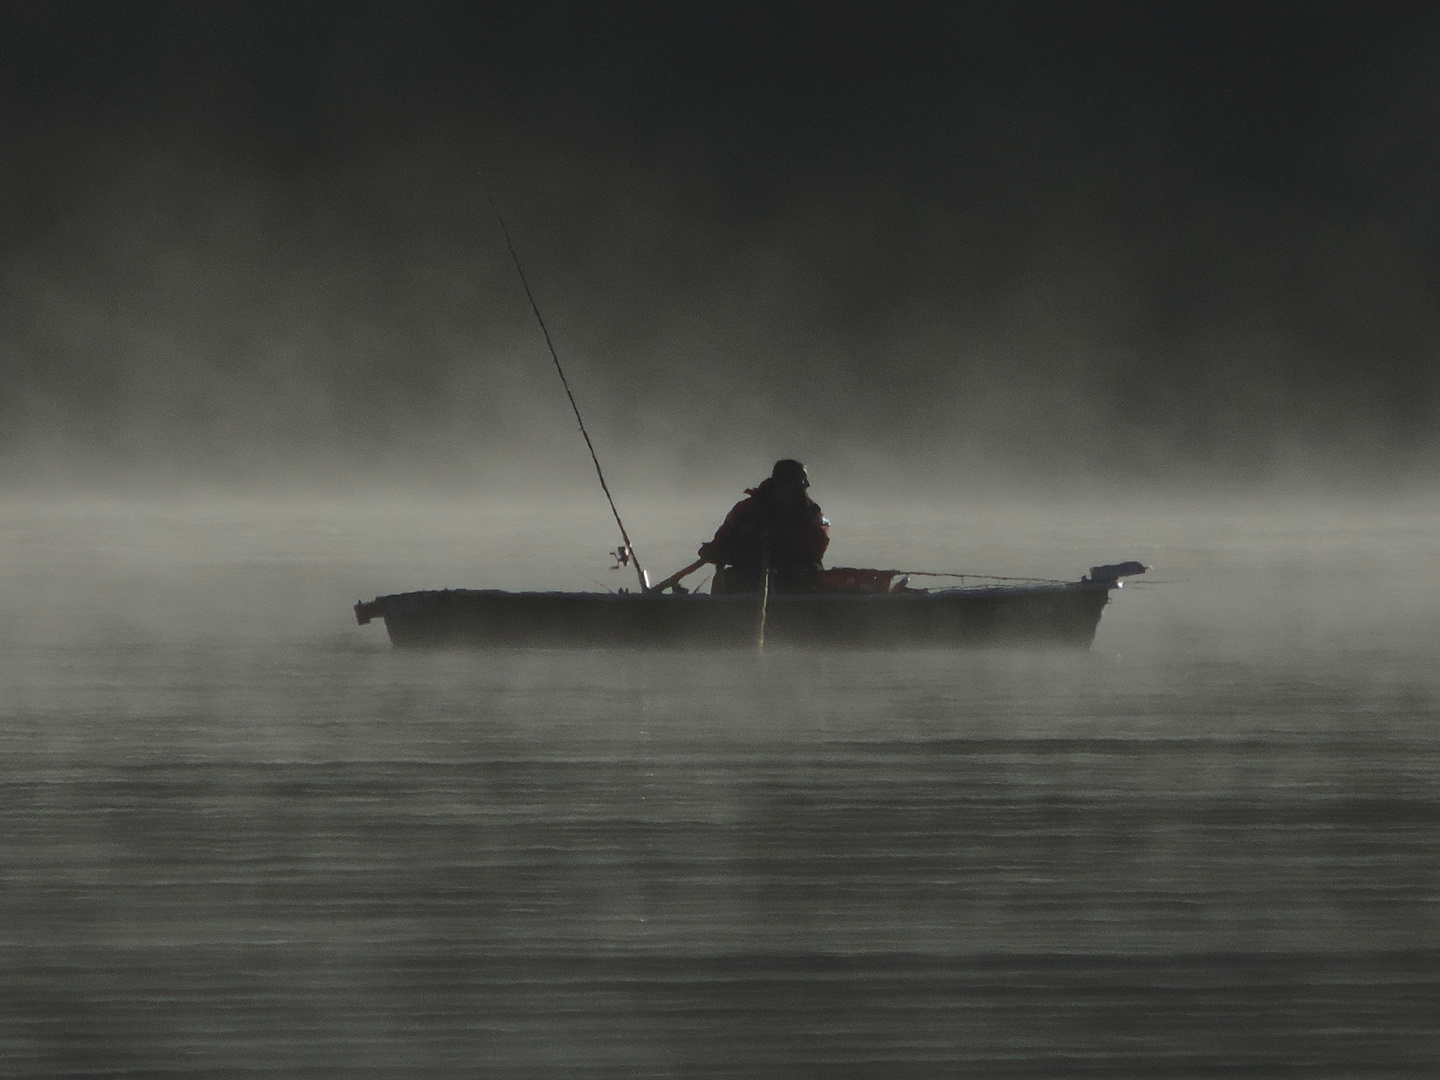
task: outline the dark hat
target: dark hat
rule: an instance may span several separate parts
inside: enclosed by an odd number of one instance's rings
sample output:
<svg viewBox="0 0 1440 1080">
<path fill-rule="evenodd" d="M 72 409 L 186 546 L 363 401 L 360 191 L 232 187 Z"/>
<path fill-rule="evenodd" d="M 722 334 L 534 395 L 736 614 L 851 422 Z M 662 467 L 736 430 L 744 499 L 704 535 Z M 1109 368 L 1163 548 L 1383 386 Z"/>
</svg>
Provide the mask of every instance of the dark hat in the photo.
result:
<svg viewBox="0 0 1440 1080">
<path fill-rule="evenodd" d="M 808 488 L 810 485 L 805 468 L 801 462 L 793 459 L 783 459 L 776 462 L 772 470 L 771 479 L 781 483 L 798 483 L 803 488 Z"/>
</svg>

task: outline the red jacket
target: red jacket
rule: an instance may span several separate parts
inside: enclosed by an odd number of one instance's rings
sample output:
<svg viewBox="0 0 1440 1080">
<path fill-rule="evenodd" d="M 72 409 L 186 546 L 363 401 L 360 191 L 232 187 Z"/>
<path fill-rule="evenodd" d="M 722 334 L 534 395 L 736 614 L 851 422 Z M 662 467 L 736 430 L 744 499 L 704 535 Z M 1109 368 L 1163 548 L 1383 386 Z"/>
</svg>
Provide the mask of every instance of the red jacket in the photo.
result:
<svg viewBox="0 0 1440 1080">
<path fill-rule="evenodd" d="M 758 578 L 768 537 L 770 566 L 779 576 L 786 577 L 817 572 L 829 542 L 829 528 L 818 505 L 806 496 L 802 503 L 785 503 L 775 499 L 772 481 L 767 479 L 755 489 L 747 489 L 747 497 L 732 508 L 712 540 L 700 546 L 700 557 L 719 566 L 735 567 Z"/>
</svg>

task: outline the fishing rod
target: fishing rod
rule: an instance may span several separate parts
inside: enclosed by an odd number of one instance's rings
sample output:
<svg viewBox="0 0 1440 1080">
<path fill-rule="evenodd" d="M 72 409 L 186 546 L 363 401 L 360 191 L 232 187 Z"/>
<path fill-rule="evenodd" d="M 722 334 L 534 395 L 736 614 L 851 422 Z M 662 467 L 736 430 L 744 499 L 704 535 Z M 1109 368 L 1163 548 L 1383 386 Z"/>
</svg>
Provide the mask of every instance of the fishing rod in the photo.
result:
<svg viewBox="0 0 1440 1080">
<path fill-rule="evenodd" d="M 597 476 L 621 535 L 623 544 L 616 554 L 619 565 L 633 564 L 642 592 L 649 588 L 648 578 L 639 561 L 607 484 L 596 452 L 565 374 L 550 334 L 526 277 L 508 229 L 488 186 L 482 182 L 482 187 L 499 226 L 521 283 L 541 331 L 593 462 Z"/>
</svg>

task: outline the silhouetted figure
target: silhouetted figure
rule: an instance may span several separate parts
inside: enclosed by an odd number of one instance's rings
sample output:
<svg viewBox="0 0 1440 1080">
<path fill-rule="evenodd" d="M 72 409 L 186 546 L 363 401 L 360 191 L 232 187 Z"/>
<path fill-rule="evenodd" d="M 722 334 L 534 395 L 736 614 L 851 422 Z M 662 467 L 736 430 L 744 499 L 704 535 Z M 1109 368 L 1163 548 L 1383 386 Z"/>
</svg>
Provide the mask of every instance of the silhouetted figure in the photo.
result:
<svg viewBox="0 0 1440 1080">
<path fill-rule="evenodd" d="M 756 488 L 746 490 L 747 497 L 732 508 L 712 540 L 700 546 L 699 557 L 717 566 L 712 591 L 716 593 L 759 592 L 763 567 L 767 562 L 772 572 L 771 587 L 780 592 L 811 592 L 817 588 L 822 559 L 829 542 L 829 527 L 818 505 L 808 497 L 809 480 L 802 463 L 786 458 L 775 463 L 771 476 Z"/>
</svg>

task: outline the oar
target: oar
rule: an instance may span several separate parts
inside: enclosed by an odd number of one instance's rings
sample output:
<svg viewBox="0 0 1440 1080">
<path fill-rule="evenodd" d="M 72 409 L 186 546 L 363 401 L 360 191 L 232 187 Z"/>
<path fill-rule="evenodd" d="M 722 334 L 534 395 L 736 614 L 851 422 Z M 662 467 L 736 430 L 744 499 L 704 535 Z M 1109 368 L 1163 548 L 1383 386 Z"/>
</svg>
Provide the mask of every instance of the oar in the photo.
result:
<svg viewBox="0 0 1440 1080">
<path fill-rule="evenodd" d="M 662 581 L 645 589 L 645 594 L 662 592 L 674 586 L 685 577 L 706 565 L 707 560 L 702 558 L 666 578 Z"/>
</svg>

